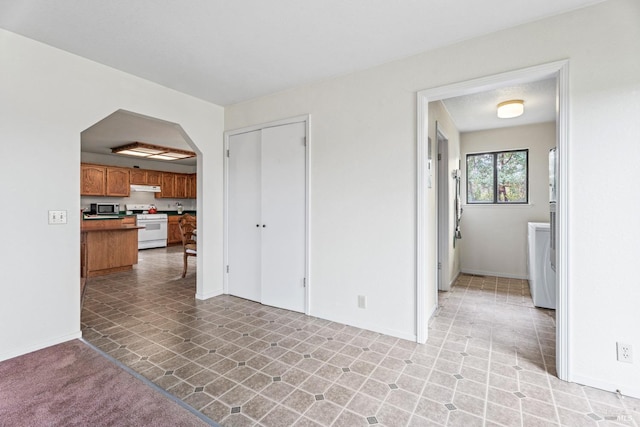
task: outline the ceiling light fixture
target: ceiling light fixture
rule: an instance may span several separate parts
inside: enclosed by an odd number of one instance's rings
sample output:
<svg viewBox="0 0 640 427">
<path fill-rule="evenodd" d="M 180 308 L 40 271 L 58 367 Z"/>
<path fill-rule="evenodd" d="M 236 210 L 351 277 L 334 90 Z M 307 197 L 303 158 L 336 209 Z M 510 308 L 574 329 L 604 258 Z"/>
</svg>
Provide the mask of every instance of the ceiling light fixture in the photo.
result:
<svg viewBox="0 0 640 427">
<path fill-rule="evenodd" d="M 139 142 L 135 142 L 110 149 L 112 153 L 156 160 L 169 160 L 167 161 L 191 158 L 196 156 L 195 152 L 160 146 Z"/>
<path fill-rule="evenodd" d="M 497 106 L 497 118 L 513 118 L 518 117 L 522 115 L 524 111 L 524 100 L 510 100 L 499 103 Z"/>
</svg>

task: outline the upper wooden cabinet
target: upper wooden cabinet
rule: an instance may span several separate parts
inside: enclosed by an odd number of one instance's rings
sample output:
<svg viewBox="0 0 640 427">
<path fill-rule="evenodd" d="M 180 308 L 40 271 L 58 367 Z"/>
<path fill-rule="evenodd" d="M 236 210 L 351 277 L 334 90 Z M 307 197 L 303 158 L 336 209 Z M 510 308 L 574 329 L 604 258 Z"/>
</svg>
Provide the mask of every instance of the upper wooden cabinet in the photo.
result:
<svg viewBox="0 0 640 427">
<path fill-rule="evenodd" d="M 102 196 L 125 197 L 129 196 L 130 192 L 130 184 L 129 169 L 125 168 L 86 164 L 81 164 L 81 196 Z"/>
<path fill-rule="evenodd" d="M 110 167 L 106 167 L 106 196 L 113 196 L 128 197 L 130 194 L 130 171 L 128 168 Z"/>
<path fill-rule="evenodd" d="M 147 173 L 147 185 L 161 185 L 162 181 L 162 172 L 153 170 L 148 170 Z"/>
<path fill-rule="evenodd" d="M 106 166 L 85 164 L 81 164 L 81 196 L 104 196 L 106 193 Z"/>
<path fill-rule="evenodd" d="M 135 168 L 130 170 L 130 184 L 141 185 L 146 185 L 147 183 L 148 172 L 147 170 Z"/>
<path fill-rule="evenodd" d="M 155 198 L 175 198 L 175 173 L 162 172 L 162 178 L 161 185 L 161 193 L 155 193 Z"/>
<path fill-rule="evenodd" d="M 135 168 L 116 167 L 82 163 L 81 168 L 81 196 L 99 196 L 128 197 L 130 193 L 130 185 L 155 185 L 161 187 L 161 193 L 155 193 L 155 198 L 169 198 L 182 199 L 197 198 L 196 190 L 197 174 L 189 174 L 157 171 Z"/>
<path fill-rule="evenodd" d="M 130 170 L 130 184 L 141 185 L 161 185 L 161 181 L 162 171 L 157 171 L 134 168 Z"/>
<path fill-rule="evenodd" d="M 191 198 L 196 199 L 197 197 L 197 174 L 190 174 L 189 176 L 188 174 L 187 187 L 187 198 Z"/>
<path fill-rule="evenodd" d="M 174 179 L 174 190 L 175 198 L 179 198 L 183 199 L 188 198 L 187 184 L 188 180 L 188 174 L 175 174 Z"/>
</svg>

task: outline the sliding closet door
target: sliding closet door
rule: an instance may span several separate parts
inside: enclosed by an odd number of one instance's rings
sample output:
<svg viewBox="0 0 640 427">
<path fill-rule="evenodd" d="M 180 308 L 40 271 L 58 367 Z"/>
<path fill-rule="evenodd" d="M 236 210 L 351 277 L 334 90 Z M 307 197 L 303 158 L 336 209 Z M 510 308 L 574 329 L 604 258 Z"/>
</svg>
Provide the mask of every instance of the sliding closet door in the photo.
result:
<svg viewBox="0 0 640 427">
<path fill-rule="evenodd" d="M 242 134 L 234 135 L 229 138 L 228 183 L 228 290 L 229 294 L 255 301 L 261 302 L 261 270 L 260 266 L 261 252 L 261 138 L 261 130 Z"/>
<path fill-rule="evenodd" d="M 262 222 L 264 226 L 262 230 L 262 303 L 304 313 L 305 293 L 304 283 L 305 273 L 306 243 L 306 196 L 305 145 L 306 127 L 303 122 L 262 129 Z"/>
</svg>

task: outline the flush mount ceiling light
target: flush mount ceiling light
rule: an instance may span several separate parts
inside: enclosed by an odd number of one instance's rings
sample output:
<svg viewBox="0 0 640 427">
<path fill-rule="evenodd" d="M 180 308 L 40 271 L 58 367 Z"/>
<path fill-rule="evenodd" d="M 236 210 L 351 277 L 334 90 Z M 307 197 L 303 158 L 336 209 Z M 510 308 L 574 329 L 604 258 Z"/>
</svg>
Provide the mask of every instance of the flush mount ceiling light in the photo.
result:
<svg viewBox="0 0 640 427">
<path fill-rule="evenodd" d="M 499 103 L 497 106 L 497 118 L 513 118 L 518 117 L 522 115 L 524 111 L 524 100 L 510 100 Z"/>
<path fill-rule="evenodd" d="M 189 151 L 138 142 L 135 142 L 110 149 L 112 153 L 156 160 L 174 160 L 190 158 L 196 156 L 196 153 Z"/>
</svg>

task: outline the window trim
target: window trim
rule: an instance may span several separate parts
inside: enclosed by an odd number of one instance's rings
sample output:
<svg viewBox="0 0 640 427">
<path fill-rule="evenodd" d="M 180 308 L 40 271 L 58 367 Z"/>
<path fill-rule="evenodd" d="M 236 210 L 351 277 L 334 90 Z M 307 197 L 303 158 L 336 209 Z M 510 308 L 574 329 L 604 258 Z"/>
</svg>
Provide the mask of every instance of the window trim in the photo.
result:
<svg viewBox="0 0 640 427">
<path fill-rule="evenodd" d="M 530 190 L 529 185 L 529 148 L 524 148 L 522 149 L 515 149 L 483 152 L 471 153 L 467 153 L 465 158 L 466 166 L 465 170 L 466 178 L 465 186 L 466 184 L 466 204 L 471 205 L 524 205 L 529 204 L 529 194 Z M 512 153 L 515 152 L 526 152 L 526 173 L 525 182 L 526 196 L 524 201 L 519 201 L 509 202 L 499 201 L 498 182 L 498 176 L 497 159 L 500 154 L 508 153 Z M 469 156 L 481 156 L 483 155 L 492 155 L 493 159 L 493 201 L 469 201 Z"/>
</svg>

